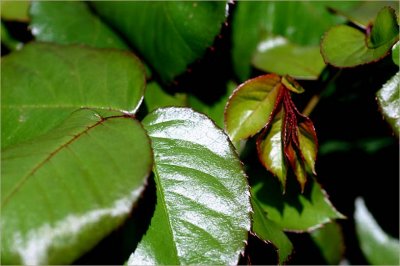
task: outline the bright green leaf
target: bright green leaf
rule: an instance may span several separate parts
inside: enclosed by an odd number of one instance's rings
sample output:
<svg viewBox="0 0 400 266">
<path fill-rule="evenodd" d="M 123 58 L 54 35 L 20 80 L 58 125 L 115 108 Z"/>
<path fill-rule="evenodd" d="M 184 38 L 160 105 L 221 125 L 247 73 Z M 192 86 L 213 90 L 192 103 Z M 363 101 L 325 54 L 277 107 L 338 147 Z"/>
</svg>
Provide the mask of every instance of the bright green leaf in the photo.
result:
<svg viewBox="0 0 400 266">
<path fill-rule="evenodd" d="M 399 95 L 400 89 L 400 72 L 399 72 L 386 82 L 383 86 L 377 93 L 377 100 L 383 114 L 385 118 L 389 123 L 392 127 L 397 136 L 399 136 L 400 126 L 400 99 Z"/>
<path fill-rule="evenodd" d="M 391 50 L 392 46 L 399 40 L 399 28 L 396 15 L 394 10 L 390 8 L 384 8 L 379 12 L 371 32 L 370 36 L 369 36 L 357 29 L 346 25 L 335 26 L 326 33 L 321 43 L 321 51 L 325 61 L 326 62 L 337 67 L 351 67 L 376 61 L 387 55 Z"/>
<path fill-rule="evenodd" d="M 52 128 L 69 115 L 74 110 L 83 107 L 130 112 L 133 113 L 138 109 L 143 97 L 145 82 L 144 72 L 138 59 L 129 53 L 114 50 L 87 48 L 76 46 L 59 46 L 54 44 L 32 43 L 27 45 L 21 50 L 2 58 L 1 63 L 2 74 L 1 83 L 1 106 L 2 110 L 1 114 L 2 128 L 1 137 L 2 147 L 40 135 Z"/>
<path fill-rule="evenodd" d="M 266 242 L 271 243 L 275 246 L 278 254 L 278 260 L 279 264 L 283 264 L 287 261 L 293 250 L 293 246 L 291 242 L 281 228 L 267 217 L 267 215 L 264 210 L 260 207 L 258 202 L 252 198 L 253 214 L 253 219 L 252 232 L 258 237 L 262 240 Z"/>
<path fill-rule="evenodd" d="M 1 2 L 1 19 L 3 20 L 7 20 L 25 22 L 29 21 L 28 11 L 30 3 L 30 1 L 28 0 L 4 0 L 2 1 Z"/>
<path fill-rule="evenodd" d="M 266 71 L 271 71 L 280 74 L 288 74 L 292 76 L 310 78 L 315 79 L 321 66 L 322 60 L 315 47 L 319 44 L 321 35 L 333 25 L 343 22 L 344 19 L 333 15 L 328 12 L 327 7 L 332 5 L 339 6 L 347 6 L 347 3 L 338 3 L 335 1 L 239 1 L 233 18 L 232 27 L 232 34 L 233 44 L 232 59 L 235 72 L 241 80 L 245 80 L 249 78 L 251 69 L 250 63 L 257 48 L 262 51 L 267 50 L 265 54 L 258 53 L 254 62 L 257 62 L 256 67 Z M 279 37 L 283 37 L 288 43 L 270 50 L 265 48 L 265 46 L 277 46 L 274 42 L 277 38 L 283 40 Z M 296 56 L 287 57 L 286 52 L 289 52 Z M 309 63 L 308 68 L 305 70 L 305 60 Z M 284 55 L 283 59 L 275 60 L 278 56 Z M 273 59 L 268 63 L 267 59 Z"/>
<path fill-rule="evenodd" d="M 38 41 L 52 42 L 60 44 L 84 44 L 95 47 L 102 48 L 116 48 L 125 49 L 127 47 L 117 34 L 115 33 L 95 15 L 92 13 L 86 3 L 78 1 L 33 1 L 31 5 L 30 12 L 32 19 L 30 26 L 32 33 Z"/>
<path fill-rule="evenodd" d="M 252 187 L 252 194 L 259 203 L 261 208 L 268 214 L 268 217 L 283 229 L 288 231 L 301 232 L 311 231 L 315 228 L 338 218 L 343 218 L 343 215 L 338 212 L 332 205 L 328 199 L 326 193 L 316 181 L 310 178 L 303 195 L 291 189 L 292 187 L 288 185 L 286 192 L 282 195 L 278 182 L 272 178 L 267 177 L 257 177 L 260 181 Z"/>
<path fill-rule="evenodd" d="M 229 82 L 226 87 L 227 87 L 227 90 L 225 94 L 216 102 L 210 105 L 207 104 L 203 102 L 197 98 L 193 95 L 189 94 L 188 97 L 188 106 L 193 108 L 194 110 L 205 114 L 211 118 L 219 127 L 223 128 L 224 126 L 224 114 L 225 106 L 229 98 L 229 97 L 237 86 L 232 82 Z"/>
<path fill-rule="evenodd" d="M 400 245 L 399 240 L 392 237 L 386 234 L 377 223 L 366 207 L 363 198 L 357 198 L 355 202 L 355 212 L 354 216 L 357 236 L 362 250 L 368 262 L 374 265 L 399 265 L 400 259 L 399 251 L 400 249 Z"/>
<path fill-rule="evenodd" d="M 249 80 L 238 87 L 233 93 L 227 104 L 225 114 L 225 128 L 232 141 L 236 141 L 247 138 L 254 135 L 262 129 L 267 123 L 274 106 L 281 84 L 281 78 L 273 74 L 262 76 Z"/>
<path fill-rule="evenodd" d="M 400 62 L 399 64 L 400 58 L 400 43 L 399 41 L 393 46 L 392 51 L 392 57 L 393 61 L 396 65 L 400 66 Z"/>
<path fill-rule="evenodd" d="M 271 124 L 267 130 L 267 131 L 262 133 L 262 137 L 258 138 L 257 141 L 258 156 L 261 162 L 264 166 L 267 169 L 277 177 L 283 186 L 285 186 L 286 182 L 287 169 L 284 154 L 283 148 L 282 131 L 282 122 L 284 115 L 284 111 L 282 107 L 281 109 L 271 122 Z"/>
<path fill-rule="evenodd" d="M 326 224 L 321 228 L 314 230 L 310 235 L 312 239 L 319 249 L 322 255 L 328 264 L 333 265 L 338 265 L 342 259 L 344 254 L 344 242 L 343 233 L 339 225 L 335 221 L 330 223 Z"/>
<path fill-rule="evenodd" d="M 282 75 L 290 74 L 290 75 L 299 79 L 317 79 L 325 66 L 323 59 L 320 53 L 320 49 L 318 45 L 310 46 L 302 46 L 290 43 L 282 37 L 275 38 L 268 38 L 265 42 L 260 42 L 252 60 L 253 66 L 266 72 L 270 72 Z"/>
<path fill-rule="evenodd" d="M 223 1 L 196 2 L 188 1 L 152 1 L 148 2 L 140 1 L 113 1 L 111 2 L 101 1 L 90 3 L 99 14 L 107 20 L 125 36 L 146 61 L 150 65 L 154 68 L 164 82 L 170 82 L 178 75 L 183 73 L 189 64 L 193 63 L 197 59 L 203 56 L 207 47 L 211 46 L 214 40 L 221 28 L 222 24 L 225 20 L 225 13 L 226 3 Z"/>
<path fill-rule="evenodd" d="M 154 152 L 155 162 L 153 169 L 157 190 L 157 206 L 149 228 L 136 250 L 129 259 L 128 264 L 142 265 L 179 264 L 226 264 L 230 265 L 237 264 L 240 254 L 244 248 L 250 226 L 250 214 L 251 210 L 248 187 L 245 174 L 242 169 L 241 164 L 227 136 L 219 129 L 205 116 L 187 108 L 166 108 L 156 110 L 148 115 L 143 122 L 151 138 Z"/>
<path fill-rule="evenodd" d="M 1 189 L 2 230 L 1 231 L 1 264 L 47 265 L 52 264 L 68 264 L 89 250 L 113 230 L 120 225 L 130 212 L 133 205 L 138 199 L 144 187 L 152 165 L 152 155 L 149 138 L 139 122 L 126 116 L 103 118 L 95 111 L 84 109 L 73 113 L 62 125 L 29 142 L 21 143 L 2 150 Z"/>
<path fill-rule="evenodd" d="M 176 106 L 186 106 L 187 98 L 186 94 L 179 93 L 172 95 L 169 94 L 162 89 L 159 84 L 155 82 L 152 82 L 147 85 L 144 99 L 148 112 L 150 112 L 156 109 L 161 107 Z"/>
</svg>

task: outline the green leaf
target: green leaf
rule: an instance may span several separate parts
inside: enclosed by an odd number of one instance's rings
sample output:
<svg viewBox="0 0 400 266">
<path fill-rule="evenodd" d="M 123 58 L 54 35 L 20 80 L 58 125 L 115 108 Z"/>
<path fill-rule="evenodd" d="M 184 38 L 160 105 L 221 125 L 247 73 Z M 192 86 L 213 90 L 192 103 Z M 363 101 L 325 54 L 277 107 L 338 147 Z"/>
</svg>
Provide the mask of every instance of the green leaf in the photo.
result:
<svg viewBox="0 0 400 266">
<path fill-rule="evenodd" d="M 258 202 L 252 198 L 253 213 L 252 218 L 253 218 L 252 231 L 257 237 L 264 241 L 268 243 L 272 243 L 275 247 L 278 254 L 278 263 L 281 265 L 287 261 L 293 250 L 293 246 L 290 240 L 277 224 L 270 220 L 264 210 L 260 207 Z"/>
<path fill-rule="evenodd" d="M 393 46 L 392 51 L 392 58 L 394 63 L 398 66 L 400 66 L 400 62 L 399 64 L 400 58 L 400 42 L 398 42 Z"/>
<path fill-rule="evenodd" d="M 377 93 L 377 100 L 381 110 L 385 118 L 392 127 L 397 136 L 399 136 L 400 126 L 400 112 L 399 108 L 400 104 L 399 92 L 400 88 L 400 71 L 398 73 L 386 82 L 383 86 Z"/>
<path fill-rule="evenodd" d="M 101 1 L 91 2 L 95 10 L 113 26 L 121 32 L 140 54 L 154 69 L 159 75 L 164 82 L 170 82 L 178 75 L 183 73 L 186 69 L 188 65 L 204 55 L 206 48 L 212 45 L 214 39 L 219 32 L 222 24 L 225 20 L 225 12 L 226 4 L 224 1 L 196 2 L 177 1 L 145 2 L 136 1 L 132 2 L 126 1 L 117 1 L 109 2 Z"/>
<path fill-rule="evenodd" d="M 263 132 L 257 140 L 257 146 L 258 156 L 263 166 L 276 176 L 284 187 L 286 183 L 287 170 L 283 148 L 282 131 L 282 122 L 284 115 L 284 111 L 282 107 L 281 109 L 271 122 L 271 125 Z"/>
<path fill-rule="evenodd" d="M 24 0 L 4 0 L 6 1 L 1 1 L 1 19 L 4 20 L 9 20 L 14 21 L 25 22 L 29 21 L 28 11 L 30 3 L 30 1 Z"/>
<path fill-rule="evenodd" d="M 265 53 L 257 53 L 254 60 L 255 66 L 265 71 L 270 71 L 279 74 L 288 74 L 292 76 L 315 79 L 323 61 L 316 47 L 320 41 L 321 35 L 333 25 L 343 22 L 344 19 L 333 15 L 328 12 L 327 7 L 332 5 L 339 6 L 344 6 L 348 4 L 344 3 L 335 3 L 335 1 L 239 1 L 233 18 L 232 27 L 233 48 L 232 55 L 233 67 L 240 80 L 247 80 L 250 76 L 251 67 L 250 65 L 257 47 L 261 51 L 266 50 Z M 287 40 L 286 44 L 281 46 L 276 43 L 277 38 L 280 40 Z M 304 62 L 305 58 L 309 64 L 306 70 Z M 292 54 L 296 53 L 296 56 L 288 57 L 287 52 Z M 275 47 L 271 49 L 265 49 L 265 46 Z M 279 56 L 280 60 L 275 60 Z M 280 58 L 283 54 L 284 58 Z"/>
<path fill-rule="evenodd" d="M 335 222 L 330 223 L 326 224 L 321 228 L 319 228 L 311 232 L 310 236 L 321 252 L 322 255 L 328 264 L 333 265 L 338 265 L 342 259 L 344 254 L 344 242 L 343 233 L 340 226 Z"/>
<path fill-rule="evenodd" d="M 342 16 L 343 16 L 352 22 L 361 27 L 366 28 L 369 24 L 373 22 L 375 18 L 377 13 L 384 7 L 389 6 L 394 9 L 398 12 L 399 7 L 397 1 L 387 1 L 381 0 L 379 1 L 353 1 L 354 5 L 349 8 L 344 8 L 339 5 L 333 6 L 330 5 L 333 11 Z"/>
<path fill-rule="evenodd" d="M 155 82 L 152 82 L 147 85 L 144 99 L 148 112 L 150 112 L 156 109 L 161 107 L 176 106 L 186 106 L 187 98 L 186 94 L 180 93 L 176 93 L 175 95 L 171 95 L 166 92 L 161 88 L 159 84 Z"/>
<path fill-rule="evenodd" d="M 354 216 L 357 236 L 359 240 L 360 246 L 368 262 L 374 265 L 398 265 L 400 258 L 399 252 L 400 246 L 399 240 L 392 237 L 386 234 L 377 223 L 366 207 L 363 198 L 357 198 L 355 202 L 355 212 Z"/>
<path fill-rule="evenodd" d="M 388 7 L 381 10 L 378 14 L 374 24 L 370 35 L 366 34 L 355 28 L 344 25 L 334 27 L 327 32 L 324 36 L 321 43 L 321 51 L 324 58 L 325 62 L 338 67 L 353 67 L 359 65 L 377 61 L 384 57 L 390 52 L 392 47 L 399 39 L 399 28 L 396 15 L 394 10 Z"/>
<path fill-rule="evenodd" d="M 302 46 L 290 43 L 285 39 L 281 37 L 277 37 L 275 38 L 269 38 L 265 41 L 260 42 L 252 60 L 252 64 L 257 68 L 263 71 L 275 73 L 281 75 L 289 74 L 294 77 L 301 79 L 317 79 L 319 75 L 325 66 L 325 64 L 321 56 L 319 46 Z"/>
<path fill-rule="evenodd" d="M 95 111 L 84 109 L 73 113 L 62 125 L 29 142 L 21 143 L 2 150 L 1 189 L 2 230 L 1 231 L 1 264 L 23 264 L 27 265 L 54 264 L 68 264 L 89 250 L 113 230 L 120 225 L 130 212 L 133 205 L 138 199 L 152 167 L 152 155 L 149 138 L 139 122 L 127 116 L 102 117 Z"/>
<path fill-rule="evenodd" d="M 88 48 L 76 46 L 59 46 L 54 44 L 32 43 L 27 45 L 21 50 L 2 58 L 1 63 L 2 74 L 1 85 L 2 91 L 1 105 L 2 111 L 1 115 L 2 127 L 9 129 L 1 131 L 1 143 L 3 147 L 40 135 L 52 128 L 65 118 L 73 111 L 82 107 L 129 112 L 133 113 L 138 109 L 143 97 L 145 82 L 144 72 L 138 59 L 130 53 L 113 50 Z"/>
<path fill-rule="evenodd" d="M 216 102 L 210 105 L 207 104 L 203 102 L 197 98 L 193 95 L 189 94 L 188 97 L 188 106 L 193 108 L 194 110 L 205 114 L 213 120 L 217 125 L 218 126 L 222 128 L 224 127 L 224 114 L 225 106 L 229 98 L 229 97 L 237 86 L 236 85 L 236 84 L 232 82 L 228 82 L 227 86 L 227 90 L 225 94 Z"/>
<path fill-rule="evenodd" d="M 273 221 L 283 229 L 288 231 L 301 232 L 311 231 L 316 228 L 337 218 L 345 218 L 332 205 L 328 199 L 326 193 L 314 179 L 310 178 L 305 190 L 303 194 L 298 193 L 292 186 L 287 186 L 286 192 L 282 195 L 279 183 L 275 179 L 267 177 L 255 177 L 260 181 L 252 187 L 252 194 L 259 203 L 261 208 L 268 214 L 269 219 Z"/>
<path fill-rule="evenodd" d="M 227 104 L 225 112 L 225 127 L 228 134 L 232 141 L 236 141 L 250 137 L 254 135 L 262 129 L 267 123 L 274 106 L 281 84 L 281 78 L 274 74 L 269 74 L 249 80 L 242 84 L 234 91 Z"/>
<path fill-rule="evenodd" d="M 166 264 L 238 264 L 239 254 L 243 251 L 250 225 L 250 214 L 251 208 L 248 187 L 245 174 L 242 169 L 241 164 L 227 136 L 219 129 L 205 116 L 186 108 L 166 108 L 157 110 L 151 113 L 144 119 L 143 123 L 151 138 L 154 152 L 155 162 L 153 169 L 157 190 L 157 202 L 156 209 L 149 228 L 136 250 L 129 259 L 128 264 L 142 265 L 149 264 L 153 265 Z"/>
<path fill-rule="evenodd" d="M 33 1 L 31 5 L 30 12 L 32 19 L 30 26 L 33 35 L 35 36 L 36 40 L 61 44 L 84 44 L 99 48 L 115 48 L 126 49 L 127 47 L 117 34 L 115 33 L 95 15 L 92 13 L 86 3 L 77 1 L 68 1 L 64 2 L 56 1 Z"/>
</svg>

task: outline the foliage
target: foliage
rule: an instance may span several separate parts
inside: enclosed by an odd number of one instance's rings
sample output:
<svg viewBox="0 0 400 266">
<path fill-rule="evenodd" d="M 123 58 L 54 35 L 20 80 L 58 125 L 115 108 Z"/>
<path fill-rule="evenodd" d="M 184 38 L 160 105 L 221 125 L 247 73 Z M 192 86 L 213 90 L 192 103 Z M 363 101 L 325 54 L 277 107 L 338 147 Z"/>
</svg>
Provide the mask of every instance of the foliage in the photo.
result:
<svg viewBox="0 0 400 266">
<path fill-rule="evenodd" d="M 378 182 L 392 189 L 392 193 L 380 192 L 374 176 L 374 200 L 381 204 L 386 195 L 398 195 L 396 171 L 389 159 L 399 155 L 381 156 L 387 151 L 397 150 L 400 123 L 398 91 L 399 87 L 398 53 L 399 49 L 398 6 L 394 3 L 316 1 L 214 2 L 163 1 L 159 2 L 2 1 L 1 114 L 1 211 L 1 264 L 10 264 L 139 264 L 277 264 L 341 263 L 344 257 L 354 263 L 397 263 L 399 239 L 387 236 L 369 214 L 362 200 L 358 199 L 353 220 L 353 202 L 357 196 L 367 194 L 355 180 L 362 174 L 378 171 L 382 179 Z M 357 157 L 374 159 L 374 164 L 357 166 Z M 351 247 L 357 241 L 364 257 Z M 398 222 L 383 223 L 387 230 L 392 223 L 398 231 Z M 390 217 L 391 212 L 385 210 L 381 216 Z M 379 110 L 391 127 L 381 120 Z M 363 176 L 366 185 L 372 178 Z M 383 261 L 378 254 L 386 254 Z"/>
</svg>

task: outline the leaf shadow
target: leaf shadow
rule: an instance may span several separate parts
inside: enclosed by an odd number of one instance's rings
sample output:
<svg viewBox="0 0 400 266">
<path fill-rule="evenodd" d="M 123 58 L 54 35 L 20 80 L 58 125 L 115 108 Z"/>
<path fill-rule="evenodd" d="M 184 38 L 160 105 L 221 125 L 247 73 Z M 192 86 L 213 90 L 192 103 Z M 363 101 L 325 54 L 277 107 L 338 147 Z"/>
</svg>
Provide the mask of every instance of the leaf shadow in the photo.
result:
<svg viewBox="0 0 400 266">
<path fill-rule="evenodd" d="M 306 200 L 312 204 L 313 204 L 312 193 L 311 194 L 314 181 L 312 181 L 310 177 L 308 181 L 302 194 L 301 192 L 299 184 L 295 181 L 295 177 L 291 174 L 288 175 L 286 189 L 284 194 L 278 179 L 267 173 L 262 179 L 258 178 L 258 183 L 260 183 L 260 189 L 258 189 L 255 196 L 260 202 L 273 208 L 279 211 L 282 217 L 284 214 L 284 209 L 289 207 L 296 209 L 300 216 L 304 209 L 304 204 L 302 201 Z"/>
<path fill-rule="evenodd" d="M 102 240 L 93 248 L 72 264 L 77 265 L 123 265 L 128 259 L 131 254 L 136 248 L 138 244 L 146 232 L 150 224 L 150 222 L 155 210 L 156 198 L 156 190 L 153 175 L 148 178 L 148 183 L 139 200 L 132 209 L 126 221 L 118 228 Z"/>
</svg>

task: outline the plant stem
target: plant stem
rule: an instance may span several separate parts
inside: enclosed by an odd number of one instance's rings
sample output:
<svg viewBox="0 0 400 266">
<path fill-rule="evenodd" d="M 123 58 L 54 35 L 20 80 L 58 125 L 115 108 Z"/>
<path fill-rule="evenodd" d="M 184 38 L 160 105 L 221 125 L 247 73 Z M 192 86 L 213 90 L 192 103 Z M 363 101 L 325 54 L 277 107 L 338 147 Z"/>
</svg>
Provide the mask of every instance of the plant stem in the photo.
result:
<svg viewBox="0 0 400 266">
<path fill-rule="evenodd" d="M 319 79 L 322 84 L 320 92 L 313 95 L 302 112 L 303 115 L 308 116 L 310 115 L 317 105 L 322 97 L 324 93 L 336 80 L 340 74 L 341 73 L 341 69 L 337 69 L 333 67 L 328 65 L 324 69 L 321 74 Z"/>
</svg>

